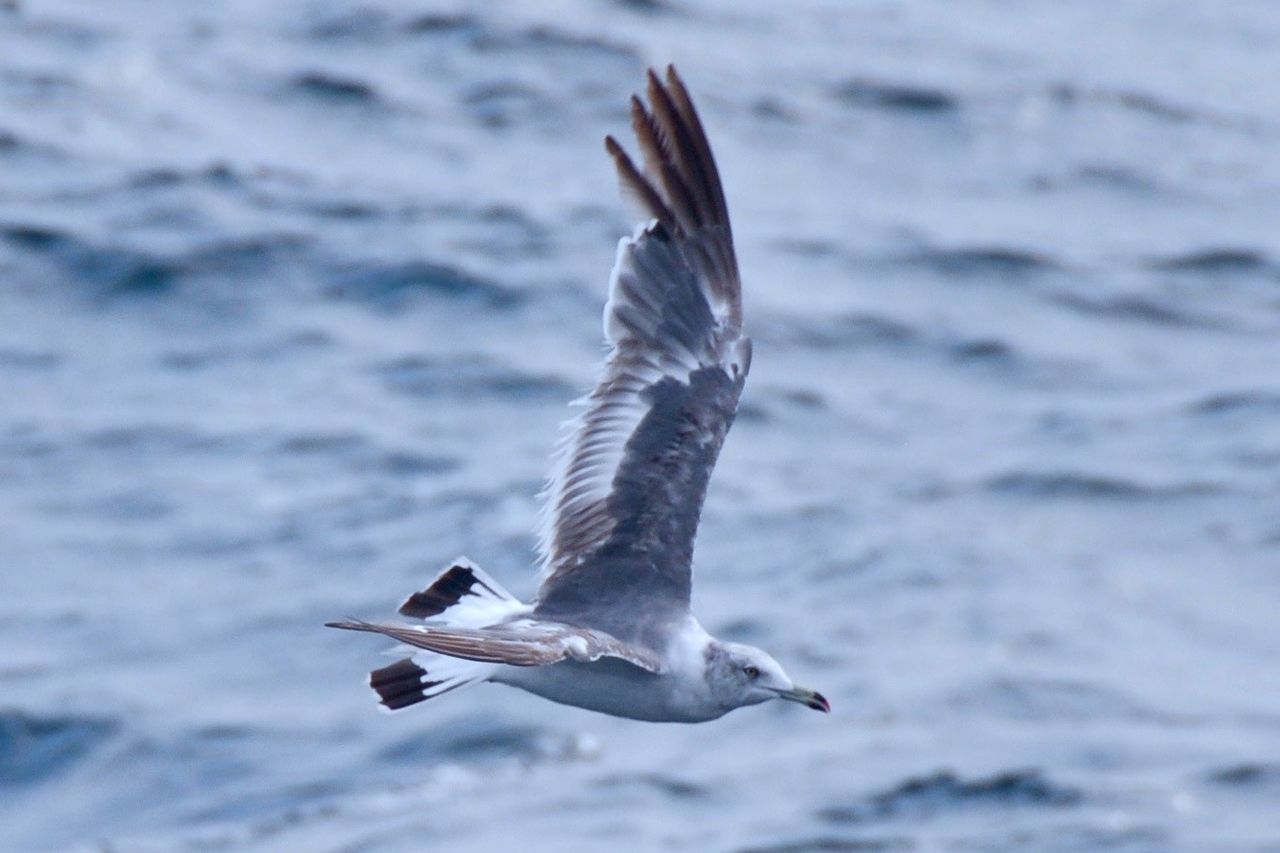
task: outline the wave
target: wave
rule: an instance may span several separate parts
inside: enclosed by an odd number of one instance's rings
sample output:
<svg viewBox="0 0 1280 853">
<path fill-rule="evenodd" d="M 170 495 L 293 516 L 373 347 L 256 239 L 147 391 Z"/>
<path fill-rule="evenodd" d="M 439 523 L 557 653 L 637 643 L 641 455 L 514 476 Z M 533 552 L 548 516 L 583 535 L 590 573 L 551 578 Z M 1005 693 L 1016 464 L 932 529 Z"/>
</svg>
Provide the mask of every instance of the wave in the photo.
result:
<svg viewBox="0 0 1280 853">
<path fill-rule="evenodd" d="M 802 257 L 839 259 L 855 268 L 876 271 L 886 268 L 925 269 L 947 276 L 1020 278 L 1064 271 L 1068 265 L 1058 258 L 1039 250 L 1007 245 L 974 245 L 942 246 L 923 243 L 902 251 L 866 255 L 850 252 L 830 241 L 818 239 L 787 239 L 774 241 L 773 245 L 786 253 Z"/>
<path fill-rule="evenodd" d="M 1150 259 L 1146 264 L 1154 269 L 1178 272 L 1218 273 L 1264 273 L 1272 275 L 1280 275 L 1277 265 L 1267 254 L 1260 250 L 1238 247 L 1214 247 L 1196 250 L 1188 253 Z"/>
<path fill-rule="evenodd" d="M 295 332 L 285 332 L 277 339 L 241 345 L 217 344 L 165 351 L 157 358 L 157 364 L 164 369 L 179 371 L 194 371 L 236 363 L 271 363 L 296 355 L 306 355 L 334 347 L 337 343 L 329 333 L 317 330 L 302 330 Z"/>
<path fill-rule="evenodd" d="M 43 102 L 55 101 L 69 96 L 82 88 L 81 83 L 70 73 L 62 73 L 40 70 L 17 69 L 10 67 L 0 69 L 0 81 L 11 95 L 18 94 Z"/>
<path fill-rule="evenodd" d="M 1280 763 L 1265 763 L 1249 762 L 1217 768 L 1207 773 L 1207 781 L 1215 785 L 1237 789 L 1260 790 L 1280 792 Z"/>
<path fill-rule="evenodd" d="M 203 167 L 191 169 L 180 169 L 172 167 L 149 167 L 136 172 L 126 180 L 125 189 L 148 189 L 165 188 L 188 184 L 207 184 L 224 187 L 232 187 L 243 186 L 247 181 L 242 173 L 229 164 L 221 161 L 215 161 Z"/>
<path fill-rule="evenodd" d="M 1045 472 L 1011 472 L 994 476 L 983 481 L 981 488 L 991 493 L 1004 496 L 1056 499 L 1095 499 L 1118 500 L 1169 499 L 1219 494 L 1223 488 L 1216 484 L 1196 482 L 1168 484 L 1148 484 L 1118 476 L 1067 471 L 1049 471 Z"/>
<path fill-rule="evenodd" d="M 788 239 L 774 241 L 773 245 L 784 252 L 803 257 L 838 258 L 855 267 L 873 270 L 885 267 L 924 268 L 947 275 L 976 276 L 1025 276 L 1063 271 L 1067 265 L 1059 259 L 1041 251 L 1014 246 L 992 245 L 945 246 L 922 244 L 903 251 L 874 255 L 856 255 L 826 239 Z"/>
<path fill-rule="evenodd" d="M 1077 804 L 1084 798 L 1078 789 L 1047 780 L 1038 769 L 1021 769 L 1001 772 L 992 776 L 969 780 L 960 779 L 954 772 L 945 770 L 926 776 L 909 778 L 889 790 L 873 794 L 853 804 L 825 807 L 818 815 L 831 823 L 858 823 L 902 816 L 919 816 L 944 810 L 982 806 L 1008 807 L 1025 805 L 1059 807 Z"/>
<path fill-rule="evenodd" d="M 399 307 L 406 297 L 417 294 L 425 294 L 459 300 L 473 300 L 492 308 L 510 308 L 525 301 L 521 294 L 492 280 L 475 275 L 453 265 L 426 260 L 413 260 L 396 263 L 365 262 L 353 264 L 330 273 L 325 293 L 332 298 L 356 301 L 389 308 Z"/>
<path fill-rule="evenodd" d="M 482 53 L 513 52 L 557 53 L 585 58 L 608 58 L 636 64 L 641 60 L 637 48 L 600 36 L 574 33 L 545 23 L 507 29 L 497 22 L 470 12 L 429 12 L 398 15 L 376 8 L 360 8 L 325 15 L 303 28 L 303 35 L 316 40 L 377 42 L 403 39 L 460 38 L 468 49 Z"/>
<path fill-rule="evenodd" d="M 934 115 L 954 112 L 960 107 L 958 96 L 939 87 L 865 78 L 853 78 L 838 85 L 833 93 L 838 100 L 852 105 L 927 115 Z"/>
<path fill-rule="evenodd" d="M 47 350 L 29 349 L 20 347 L 0 346 L 0 370 L 5 369 L 28 370 L 35 371 L 56 368 L 63 362 L 63 358 L 55 352 Z"/>
<path fill-rule="evenodd" d="M 1013 364 L 1019 359 L 1012 346 L 1002 341 L 988 338 L 960 342 L 948 347 L 955 360 L 962 362 L 975 362 Z"/>
<path fill-rule="evenodd" d="M 576 395 L 571 385 L 558 377 L 524 372 L 478 357 L 468 358 L 434 359 L 418 356 L 407 356 L 377 365 L 375 369 L 389 387 L 400 393 L 423 397 L 454 396 L 463 398 L 490 397 L 526 399 L 535 398 L 567 401 Z"/>
<path fill-rule="evenodd" d="M 1066 721 L 1077 722 L 1104 720 L 1137 720 L 1161 722 L 1186 722 L 1181 718 L 1145 707 L 1124 692 L 1098 684 L 1063 678 L 1004 677 L 991 679 L 955 692 L 948 697 L 949 704 L 966 713 L 1021 721 L 1050 722 Z"/>
<path fill-rule="evenodd" d="M 370 105 L 380 104 L 384 101 L 372 84 L 358 78 L 334 74 L 329 72 L 311 71 L 293 76 L 289 85 L 295 90 L 306 95 L 334 102 L 355 103 Z"/>
<path fill-rule="evenodd" d="M 71 239 L 64 231 L 49 226 L 27 223 L 12 223 L 0 225 L 0 238 L 16 248 L 34 251 L 47 251 L 67 242 Z"/>
<path fill-rule="evenodd" d="M 1226 392 L 1208 396 L 1189 405 L 1187 409 L 1189 414 L 1201 416 L 1217 416 L 1241 413 L 1250 413 L 1273 416 L 1280 412 L 1280 394 L 1261 390 Z"/>
<path fill-rule="evenodd" d="M 116 721 L 105 718 L 71 715 L 38 716 L 15 710 L 0 712 L 0 788 L 35 784 L 57 775 L 78 761 L 116 732 L 118 727 Z"/>
<path fill-rule="evenodd" d="M 436 454 L 426 454 L 402 447 L 388 447 L 357 433 L 302 432 L 281 436 L 259 432 L 219 434 L 164 424 L 136 424 L 125 426 L 93 430 L 78 434 L 69 441 L 41 439 L 31 435 L 0 436 L 0 456 L 28 458 L 80 450 L 127 458 L 210 455 L 220 457 L 230 454 L 290 458 L 297 460 L 321 458 L 346 464 L 358 472 L 376 471 L 403 477 L 449 473 L 462 463 L 455 457 Z M 111 492 L 110 500 L 146 508 L 154 504 L 155 498 L 134 492 Z"/>
<path fill-rule="evenodd" d="M 434 728 L 394 742 L 378 752 L 378 759 L 392 765 L 409 765 L 419 767 L 426 763 L 438 763 L 443 760 L 467 764 L 482 762 L 515 760 L 525 763 L 538 760 L 575 758 L 585 749 L 576 736 L 557 732 L 540 726 L 517 724 L 477 718 L 459 718 L 443 728 Z"/>
<path fill-rule="evenodd" d="M 473 46 L 485 50 L 531 50 L 571 54 L 586 58 L 602 58 L 624 61 L 629 64 L 641 62 L 640 52 L 632 46 L 597 36 L 571 33 L 549 25 L 536 25 L 508 33 L 492 31 L 474 40 Z"/>
<path fill-rule="evenodd" d="M 628 788 L 641 788 L 655 791 L 673 800 L 682 801 L 706 799 L 710 797 L 712 792 L 708 787 L 666 774 L 654 772 L 648 773 L 636 772 L 611 775 L 594 780 L 593 784 L 603 788 L 623 789 Z"/>
<path fill-rule="evenodd" d="M 430 12 L 415 15 L 402 24 L 402 30 L 408 33 L 423 34 L 456 33 L 460 32 L 477 33 L 484 27 L 482 23 L 475 15 L 464 13 Z"/>
<path fill-rule="evenodd" d="M 1151 196 L 1163 195 L 1175 192 L 1173 187 L 1159 179 L 1131 167 L 1115 164 L 1087 164 L 1076 169 L 1072 175 L 1075 181 L 1098 186 Z"/>
<path fill-rule="evenodd" d="M 65 153 L 57 147 L 45 143 L 37 142 L 12 130 L 0 126 L 0 158 L 13 158 L 14 160 L 29 159 L 48 162 L 58 161 L 65 158 Z"/>
<path fill-rule="evenodd" d="M 1064 106 L 1100 105 L 1169 125 L 1188 124 L 1204 124 L 1226 129 L 1255 133 L 1266 128 L 1265 123 L 1249 116 L 1233 114 L 1198 105 L 1181 102 L 1165 96 L 1135 89 L 1080 86 L 1068 83 L 1058 83 L 1048 88 L 1048 97 L 1054 102 Z"/>
<path fill-rule="evenodd" d="M 1061 293 L 1055 297 L 1055 301 L 1067 308 L 1086 315 L 1121 321 L 1130 321 L 1161 326 L 1192 328 L 1219 328 L 1223 326 L 1223 321 L 1184 311 L 1154 297 L 1139 295 L 1100 297 L 1075 293 Z"/>
<path fill-rule="evenodd" d="M 264 233 L 212 240 L 175 252 L 145 250 L 122 244 L 99 244 L 58 227 L 37 223 L 0 223 L 0 240 L 23 252 L 47 260 L 73 282 L 84 287 L 87 296 L 110 303 L 120 298 L 156 298 L 181 293 L 198 298 L 247 299 L 245 281 L 274 283 L 277 272 L 311 267 L 324 296 L 384 308 L 400 308 L 407 297 L 426 295 L 477 301 L 498 310 L 523 304 L 526 300 L 521 292 L 452 264 L 423 259 L 390 262 L 370 259 L 332 260 L 313 250 L 310 238 L 293 233 Z M 446 206 L 435 213 L 468 224 L 478 223 L 483 234 L 472 241 L 481 248 L 499 251 L 537 251 L 544 238 L 539 226 L 507 208 L 490 207 L 477 210 Z M 238 175 L 216 165 L 199 171 L 133 175 L 131 181 L 243 181 Z M 362 215 L 370 212 L 346 205 L 323 211 L 326 215 Z M 313 203 L 305 209 L 318 213 Z M 202 286 L 182 286 L 196 281 Z"/>
<path fill-rule="evenodd" d="M 614 5 L 627 10 L 647 14 L 672 13 L 676 11 L 676 7 L 666 0 L 613 0 Z"/>
<path fill-rule="evenodd" d="M 895 256 L 892 260 L 898 264 L 908 266 L 922 266 L 947 275 L 974 276 L 980 275 L 1011 276 L 1024 276 L 1062 270 L 1064 265 L 1054 258 L 1036 251 L 1011 247 L 991 246 L 951 247 L 923 247 Z"/>
<path fill-rule="evenodd" d="M 143 456 L 208 452 L 222 453 L 243 443 L 243 439 L 237 436 L 205 432 L 197 429 L 158 423 L 138 423 L 129 426 L 109 427 L 87 431 L 80 436 L 80 443 L 87 449 Z"/>
<path fill-rule="evenodd" d="M 179 252 L 169 254 L 138 249 L 125 245 L 101 245 L 54 227 L 25 223 L 0 225 L 0 238 L 19 249 L 48 258 L 73 281 L 88 287 L 88 294 L 94 298 L 111 300 L 120 297 L 154 297 L 173 293 L 183 279 L 201 276 L 242 277 L 266 272 L 305 243 L 305 239 L 292 235 L 261 235 L 213 241 Z"/>
<path fill-rule="evenodd" d="M 909 838 L 889 838 L 885 839 L 863 838 L 849 838 L 822 835 L 806 837 L 762 845 L 756 845 L 738 850 L 736 853 L 874 853 L 874 851 L 909 850 L 917 849 L 917 844 Z"/>
<path fill-rule="evenodd" d="M 462 95 L 462 103 L 475 120 L 488 128 L 506 128 L 516 123 L 553 113 L 556 108 L 555 102 L 539 90 L 525 83 L 507 80 L 472 85 Z"/>
<path fill-rule="evenodd" d="M 737 422 L 766 423 L 785 412 L 797 412 L 808 418 L 812 413 L 829 408 L 829 402 L 823 394 L 813 389 L 777 386 L 766 386 L 757 390 L 752 398 L 740 402 L 736 418 Z"/>
<path fill-rule="evenodd" d="M 810 350 L 851 350 L 863 348 L 878 348 L 916 355 L 925 359 L 941 360 L 965 369 L 996 370 L 1003 378 L 1055 381 L 1064 373 L 1061 363 L 1026 353 L 1007 341 L 994 337 L 963 338 L 945 330 L 923 329 L 899 320 L 872 314 L 852 314 L 823 319 L 795 318 L 759 330 L 757 337 L 762 340 L 783 340 Z M 794 402 L 822 405 L 825 401 L 819 399 L 798 399 Z"/>
<path fill-rule="evenodd" d="M 1059 83 L 1050 87 L 1048 93 L 1051 99 L 1061 104 L 1071 106 L 1089 103 L 1108 104 L 1171 122 L 1185 122 L 1198 118 L 1197 112 L 1193 109 L 1148 93 L 1132 90 L 1083 87 L 1067 83 Z"/>
<path fill-rule="evenodd" d="M 895 347 L 919 345 L 924 337 L 919 330 L 905 322 L 875 314 L 858 313 L 817 320 L 795 318 L 778 324 L 774 328 L 763 328 L 759 336 L 764 338 L 775 337 L 815 349 L 856 348 L 870 346 L 886 346 Z"/>
<path fill-rule="evenodd" d="M 325 458 L 337 460 L 358 472 L 384 474 L 401 477 L 437 475 L 452 472 L 461 466 L 461 460 L 453 456 L 429 455 L 403 449 L 386 449 L 358 433 L 303 433 L 291 435 L 278 440 L 269 448 L 269 453 L 302 458 Z"/>
</svg>

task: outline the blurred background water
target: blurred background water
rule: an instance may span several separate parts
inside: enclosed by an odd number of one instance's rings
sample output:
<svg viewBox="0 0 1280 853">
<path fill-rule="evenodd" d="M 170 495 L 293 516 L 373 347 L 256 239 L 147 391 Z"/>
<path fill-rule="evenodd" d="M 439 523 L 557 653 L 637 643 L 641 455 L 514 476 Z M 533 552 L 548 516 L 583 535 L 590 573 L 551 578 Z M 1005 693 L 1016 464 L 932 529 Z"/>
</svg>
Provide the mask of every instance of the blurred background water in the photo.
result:
<svg viewBox="0 0 1280 853">
<path fill-rule="evenodd" d="M 0 840 L 5 849 L 457 851 L 1280 850 L 1280 6 L 1266 2 L 698 2 L 206 2 L 6 0 L 0 6 Z M 383 617 L 457 553 L 467 553 L 519 594 L 530 594 L 535 498 L 566 402 L 591 385 L 601 350 L 600 313 L 616 239 L 632 229 L 600 137 L 627 134 L 626 102 L 647 65 L 674 61 L 685 73 L 720 159 L 738 237 L 756 358 L 741 412 L 714 479 L 698 546 L 695 606 L 711 631 L 761 644 L 834 702 L 831 717 L 771 704 L 696 727 L 617 721 L 488 685 L 388 718 L 361 681 L 383 647 L 319 627 L 335 616 Z"/>
</svg>

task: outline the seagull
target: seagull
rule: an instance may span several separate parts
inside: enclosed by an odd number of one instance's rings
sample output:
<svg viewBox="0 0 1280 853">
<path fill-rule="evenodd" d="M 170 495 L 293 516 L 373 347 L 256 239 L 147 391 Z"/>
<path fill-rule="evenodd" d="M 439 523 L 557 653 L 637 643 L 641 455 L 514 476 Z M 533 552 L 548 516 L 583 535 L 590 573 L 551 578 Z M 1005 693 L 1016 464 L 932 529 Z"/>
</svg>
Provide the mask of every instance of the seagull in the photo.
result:
<svg viewBox="0 0 1280 853">
<path fill-rule="evenodd" d="M 480 682 L 503 683 L 556 702 L 641 721 L 694 723 L 717 719 L 734 709 L 780 698 L 828 713 L 831 705 L 819 692 L 796 685 L 773 657 L 757 647 L 715 639 L 697 622 L 690 605 L 694 540 L 710 476 L 733 419 L 751 360 L 751 341 L 743 332 L 741 286 L 724 192 L 701 121 L 675 68 L 667 66 L 665 83 L 651 68 L 647 75 L 647 106 L 637 95 L 631 98 L 631 121 L 644 164 L 639 168 L 612 135 L 604 139 L 625 194 L 639 205 L 647 221 L 619 243 L 603 318 L 609 352 L 595 389 L 579 402 L 583 414 L 566 425 L 546 491 L 540 549 L 543 581 L 533 601 L 521 602 L 472 561 L 459 557 L 425 590 L 410 595 L 397 611 L 413 623 L 376 623 L 353 619 L 328 623 L 329 627 L 375 633 L 399 641 L 404 658 L 371 672 L 369 682 L 385 709 L 395 711 Z"/>
</svg>

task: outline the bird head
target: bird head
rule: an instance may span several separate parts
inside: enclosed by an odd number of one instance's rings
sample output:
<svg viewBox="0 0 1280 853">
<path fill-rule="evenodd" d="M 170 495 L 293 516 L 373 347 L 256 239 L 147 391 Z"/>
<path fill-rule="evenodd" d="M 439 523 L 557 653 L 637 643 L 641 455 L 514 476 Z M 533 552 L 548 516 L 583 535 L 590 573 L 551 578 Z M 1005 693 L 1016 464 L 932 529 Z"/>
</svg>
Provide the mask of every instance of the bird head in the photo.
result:
<svg viewBox="0 0 1280 853">
<path fill-rule="evenodd" d="M 762 650 L 748 645 L 714 641 L 707 648 L 707 680 L 715 700 L 727 709 L 757 704 L 774 699 L 793 701 L 815 710 L 830 712 L 830 703 L 819 693 L 811 689 L 796 686 L 774 658 Z"/>
</svg>

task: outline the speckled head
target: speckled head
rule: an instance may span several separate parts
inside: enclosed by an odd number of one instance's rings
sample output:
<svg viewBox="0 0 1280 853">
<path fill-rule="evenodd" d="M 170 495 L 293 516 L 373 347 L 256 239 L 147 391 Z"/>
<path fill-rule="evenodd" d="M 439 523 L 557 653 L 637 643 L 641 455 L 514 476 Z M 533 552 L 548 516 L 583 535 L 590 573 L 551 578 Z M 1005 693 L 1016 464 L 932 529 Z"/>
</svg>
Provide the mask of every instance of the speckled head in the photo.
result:
<svg viewBox="0 0 1280 853">
<path fill-rule="evenodd" d="M 816 690 L 796 686 L 776 660 L 763 650 L 750 646 L 713 640 L 706 647 L 706 680 L 714 700 L 727 710 L 761 703 L 775 698 L 797 702 L 815 710 L 830 712 L 830 703 Z"/>
</svg>

